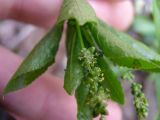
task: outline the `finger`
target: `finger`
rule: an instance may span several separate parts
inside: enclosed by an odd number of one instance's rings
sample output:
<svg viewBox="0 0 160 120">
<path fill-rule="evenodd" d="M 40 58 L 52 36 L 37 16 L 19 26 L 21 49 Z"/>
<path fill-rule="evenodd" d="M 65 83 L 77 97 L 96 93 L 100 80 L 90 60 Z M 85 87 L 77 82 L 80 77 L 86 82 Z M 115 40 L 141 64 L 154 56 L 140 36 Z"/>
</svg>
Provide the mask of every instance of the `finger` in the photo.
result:
<svg viewBox="0 0 160 120">
<path fill-rule="evenodd" d="M 5 109 L 13 114 L 26 118 L 28 120 L 42 120 L 40 119 L 47 120 L 52 120 L 54 116 L 55 120 L 75 120 L 76 114 L 76 108 L 75 101 L 74 97 L 69 97 L 63 89 L 63 84 L 61 79 L 48 75 L 48 74 L 41 77 L 31 85 L 28 87 L 22 90 L 9 94 L 3 98 L 2 95 L 2 91 L 4 87 L 17 68 L 20 63 L 21 59 L 21 58 L 17 56 L 2 48 L 0 48 L 0 62 L 1 66 L 0 73 L 0 87 L 1 99 L 1 103 Z"/>
<path fill-rule="evenodd" d="M 115 103 L 109 102 L 107 108 L 108 108 L 109 116 L 107 116 L 107 120 L 122 120 L 122 112 L 119 106 Z"/>
<path fill-rule="evenodd" d="M 60 9 L 61 3 L 62 5 L 62 0 L 24 0 L 0 0 L 0 18 L 2 19 L 9 18 L 14 19 L 28 23 L 30 23 L 44 27 L 51 27 L 55 22 Z M 2 5 L 2 9 L 1 7 Z"/>
<path fill-rule="evenodd" d="M 54 77 L 48 74 L 46 74 L 41 77 L 30 85 L 30 86 L 16 92 L 8 94 L 8 95 L 3 98 L 2 95 L 2 91 L 9 80 L 17 68 L 21 61 L 21 58 L 1 47 L 0 48 L 0 67 L 1 65 L 0 74 L 0 93 L 1 97 L 0 101 L 4 108 L 11 113 L 19 118 L 25 118 L 25 120 L 53 120 L 53 118 L 56 120 L 75 120 L 76 118 L 76 105 L 75 98 L 68 95 L 66 93 L 63 88 L 63 84 L 62 80 L 54 76 Z M 114 117 L 115 119 L 115 113 L 119 116 L 116 120 L 121 120 L 121 113 L 120 109 L 116 104 L 110 103 L 108 109 L 109 107 L 109 111 L 110 115 L 108 116 L 108 120 L 113 120 Z"/>
<path fill-rule="evenodd" d="M 120 108 L 116 103 L 110 102 L 108 104 L 107 102 L 108 105 L 107 106 L 108 114 L 110 115 L 106 116 L 106 120 L 122 120 L 122 112 Z M 100 120 L 100 117 L 99 119 L 100 115 L 98 118 L 94 119 L 95 120 Z"/>
<path fill-rule="evenodd" d="M 99 17 L 107 23 L 108 23 L 114 27 L 122 31 L 126 30 L 131 24 L 133 20 L 134 16 L 134 11 L 132 2 L 129 0 L 121 0 L 117 1 L 119 0 L 111 1 L 113 0 L 106 1 L 108 0 L 104 0 L 99 2 L 95 1 L 92 1 L 90 2 L 93 7 L 96 11 L 98 17 Z"/>
<path fill-rule="evenodd" d="M 44 27 L 51 27 L 56 21 L 57 17 L 59 13 L 60 7 L 62 3 L 62 0 L 33 0 L 26 0 L 28 1 L 20 0 L 0 0 L 0 18 L 2 19 L 9 18 L 14 19 L 25 22 L 30 23 Z M 104 20 L 115 27 L 116 27 L 121 30 L 126 30 L 132 21 L 133 17 L 133 6 L 131 3 L 131 1 L 127 0 L 120 2 L 110 2 L 113 0 L 106 0 L 98 1 L 90 0 L 91 5 L 93 6 L 96 11 L 97 15 Z"/>
</svg>

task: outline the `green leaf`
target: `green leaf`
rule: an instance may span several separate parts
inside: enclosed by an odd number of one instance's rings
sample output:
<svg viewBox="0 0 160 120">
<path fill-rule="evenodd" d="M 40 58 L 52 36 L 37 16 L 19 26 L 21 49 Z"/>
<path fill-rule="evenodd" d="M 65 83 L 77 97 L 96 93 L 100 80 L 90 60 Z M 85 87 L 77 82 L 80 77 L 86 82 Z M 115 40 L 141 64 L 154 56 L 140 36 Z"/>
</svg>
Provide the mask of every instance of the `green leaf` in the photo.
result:
<svg viewBox="0 0 160 120">
<path fill-rule="evenodd" d="M 158 114 L 156 120 L 160 120 L 160 114 Z"/>
<path fill-rule="evenodd" d="M 93 116 L 92 115 L 92 111 L 89 107 L 86 102 L 87 96 L 89 92 L 89 90 L 85 84 L 83 81 L 76 91 L 76 98 L 78 107 L 78 111 L 77 116 L 78 120 L 92 120 Z"/>
<path fill-rule="evenodd" d="M 156 38 L 158 39 L 156 39 L 158 43 L 158 49 L 157 49 L 160 54 L 160 1 L 158 0 L 153 0 L 153 16 L 156 29 Z M 159 90 L 160 86 L 160 82 L 159 77 L 160 79 L 160 74 L 153 74 L 151 75 L 154 80 L 155 80 L 155 85 L 156 93 L 158 108 L 158 114 L 156 120 L 160 120 L 160 102 L 159 104 L 160 98 L 160 91 Z"/>
<path fill-rule="evenodd" d="M 67 41 L 67 49 L 68 55 L 67 68 L 65 74 L 64 82 L 64 86 L 65 90 L 69 93 L 68 94 L 72 95 L 77 88 L 80 84 L 83 77 L 83 71 L 81 65 L 81 64 L 78 58 L 79 58 L 79 54 L 81 50 L 80 40 L 79 40 L 76 29 L 75 30 L 75 25 L 70 25 L 73 23 L 69 24 L 71 23 L 68 24 Z"/>
<path fill-rule="evenodd" d="M 159 91 L 160 85 L 160 74 L 157 74 L 153 73 L 152 75 L 151 73 L 148 79 L 150 80 L 154 80 L 155 84 L 155 88 L 157 100 L 158 107 L 157 105 L 158 111 L 158 112 L 155 120 L 160 120 L 160 101 L 159 103 L 160 99 L 160 89 Z"/>
<path fill-rule="evenodd" d="M 133 27 L 134 31 L 135 31 L 144 36 L 154 36 L 155 34 L 155 27 L 153 21 L 152 21 L 148 18 L 145 16 L 139 15 L 141 16 L 136 16 L 135 21 L 134 19 Z"/>
<path fill-rule="evenodd" d="M 63 29 L 63 24 L 59 24 L 55 26 L 54 27 L 41 41 L 40 41 L 28 56 L 23 62 L 19 68 L 13 76 L 7 85 L 4 91 L 5 94 L 9 93 L 9 92 L 17 90 L 25 87 L 33 82 L 33 80 L 34 80 L 44 72 L 47 70 L 48 66 L 50 66 L 53 62 L 54 64 L 56 54 L 59 46 L 59 41 L 60 43 L 61 36 Z"/>
<path fill-rule="evenodd" d="M 159 91 L 160 85 L 160 78 L 159 80 L 160 76 L 159 74 L 159 78 L 155 81 L 156 91 L 158 104 L 159 114 L 160 112 L 160 102 L 159 104 L 160 98 L 160 89 Z"/>
<path fill-rule="evenodd" d="M 111 95 L 111 99 L 121 104 L 124 104 L 125 100 L 123 88 L 120 82 L 117 78 L 117 77 L 114 73 L 110 67 L 107 62 L 107 58 L 106 60 L 105 56 L 104 56 L 100 58 L 99 57 L 98 62 L 104 74 L 104 77 L 105 79 L 103 83 L 104 87 L 109 89 Z"/>
<path fill-rule="evenodd" d="M 156 93 L 157 97 L 157 101 L 159 101 L 160 101 L 160 89 L 159 91 L 160 85 L 160 74 L 154 74 L 156 73 L 152 74 L 149 76 L 149 80 L 154 80 L 155 84 Z M 160 114 L 160 103 L 158 102 L 158 106 L 159 112 Z"/>
<path fill-rule="evenodd" d="M 153 17 L 154 17 L 155 27 L 156 27 L 156 36 L 157 36 L 157 38 L 159 40 L 159 44 L 160 44 L 160 1 L 159 0 L 153 0 Z M 160 46 L 160 45 L 159 45 Z"/>
<path fill-rule="evenodd" d="M 160 72 L 160 55 L 155 52 L 149 48 L 145 45 L 136 40 L 135 40 L 126 34 L 119 32 L 102 22 L 100 22 L 99 25 L 94 25 L 90 26 L 90 29 L 91 33 L 94 37 L 96 42 L 101 50 L 102 50 L 106 57 L 110 58 L 111 61 L 121 66 L 125 66 L 129 68 L 140 69 L 140 70 L 151 71 Z"/>
<path fill-rule="evenodd" d="M 71 19 L 76 19 L 74 20 L 78 21 L 79 25 L 83 25 L 88 22 L 95 22 L 96 24 L 97 20 L 96 15 L 93 9 L 86 0 L 64 0 L 60 15 L 58 19 L 58 23 L 63 21 Z"/>
</svg>

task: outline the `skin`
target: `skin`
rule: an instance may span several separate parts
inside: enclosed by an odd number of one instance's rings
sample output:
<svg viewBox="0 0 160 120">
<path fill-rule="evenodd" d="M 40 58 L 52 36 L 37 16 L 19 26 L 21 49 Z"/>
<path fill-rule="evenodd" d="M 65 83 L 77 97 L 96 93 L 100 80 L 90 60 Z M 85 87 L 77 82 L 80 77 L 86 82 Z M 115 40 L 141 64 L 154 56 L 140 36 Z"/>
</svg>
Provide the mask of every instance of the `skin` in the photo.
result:
<svg viewBox="0 0 160 120">
<path fill-rule="evenodd" d="M 54 120 L 52 119 L 59 120 L 76 120 L 76 102 L 74 97 L 67 95 L 63 88 L 63 80 L 47 73 L 46 73 L 39 78 L 29 86 L 23 89 L 7 95 L 3 98 L 2 92 L 7 83 L 20 64 L 22 60 L 22 58 L 14 54 L 8 50 L 0 46 L 0 67 L 1 65 L 0 74 L 0 105 L 8 112 L 19 120 Z M 32 24 L 43 27 L 46 29 L 48 29 L 52 27 L 56 21 L 62 2 L 61 0 L 0 0 L 0 20 L 12 19 L 23 22 Z M 129 0 L 89 0 L 90 3 L 96 11 L 97 15 L 106 22 L 116 28 L 122 31 L 126 30 L 132 22 L 134 14 L 133 7 Z M 120 109 L 117 104 L 110 101 L 108 107 L 109 111 L 109 115 L 106 120 L 122 120 L 122 114 Z"/>
</svg>

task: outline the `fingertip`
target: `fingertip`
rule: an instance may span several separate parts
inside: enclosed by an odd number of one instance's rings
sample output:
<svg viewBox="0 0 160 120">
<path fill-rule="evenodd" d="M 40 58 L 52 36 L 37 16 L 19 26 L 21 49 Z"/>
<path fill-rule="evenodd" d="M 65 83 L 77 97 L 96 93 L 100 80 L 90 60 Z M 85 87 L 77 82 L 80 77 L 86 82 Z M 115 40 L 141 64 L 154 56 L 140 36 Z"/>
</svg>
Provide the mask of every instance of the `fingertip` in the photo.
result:
<svg viewBox="0 0 160 120">
<path fill-rule="evenodd" d="M 95 10 L 97 14 L 98 17 L 104 21 L 111 25 L 119 30 L 124 31 L 128 29 L 132 22 L 134 17 L 134 10 L 133 5 L 131 1 L 126 0 L 124 1 L 115 2 L 105 1 L 99 1 L 101 2 L 94 1 L 90 1 L 90 2 L 92 6 Z"/>
<path fill-rule="evenodd" d="M 107 107 L 109 112 L 109 115 L 107 116 L 107 120 L 122 120 L 122 111 L 118 104 L 113 102 L 109 102 Z"/>
<path fill-rule="evenodd" d="M 6 1 L 11 1 L 10 6 L 6 8 L 8 12 L 6 17 L 5 18 L 18 20 L 19 21 L 36 25 L 41 27 L 50 28 L 51 28 L 54 23 L 55 23 L 59 13 L 62 2 L 62 0 L 29 0 L 25 1 L 21 0 L 8 0 Z M 8 4 L 7 2 L 6 4 Z M 5 11 L 4 13 L 6 13 Z"/>
<path fill-rule="evenodd" d="M 111 101 L 107 103 L 109 104 L 107 106 L 108 114 L 106 117 L 106 120 L 122 120 L 122 111 L 118 104 Z M 100 118 L 100 116 L 94 119 L 95 120 L 99 120 Z"/>
<path fill-rule="evenodd" d="M 4 89 L 4 88 L 8 82 L 10 78 L 17 68 L 21 61 L 20 57 L 17 57 L 12 53 L 8 50 L 0 46 L 0 67 L 1 65 L 0 74 L 0 84 L 1 82 L 0 87 L 0 94 L 2 94 L 2 93 Z"/>
</svg>

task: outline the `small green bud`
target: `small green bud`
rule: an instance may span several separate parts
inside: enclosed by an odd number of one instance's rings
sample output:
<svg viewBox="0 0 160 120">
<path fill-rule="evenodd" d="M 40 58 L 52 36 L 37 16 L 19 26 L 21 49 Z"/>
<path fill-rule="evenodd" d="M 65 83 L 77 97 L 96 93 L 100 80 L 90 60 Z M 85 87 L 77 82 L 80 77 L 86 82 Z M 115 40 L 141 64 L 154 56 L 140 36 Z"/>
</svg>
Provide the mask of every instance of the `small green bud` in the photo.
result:
<svg viewBox="0 0 160 120">
<path fill-rule="evenodd" d="M 106 108 L 106 104 L 104 104 L 106 100 L 110 99 L 110 93 L 108 89 L 106 89 L 102 86 L 102 82 L 104 79 L 104 74 L 101 69 L 97 64 L 97 58 L 99 55 L 96 51 L 95 47 L 92 47 L 87 49 L 85 48 L 82 49 L 80 54 L 79 59 L 81 62 L 81 64 L 84 69 L 84 71 L 87 71 L 87 74 L 85 74 L 85 84 L 89 89 L 89 94 L 88 94 L 86 102 L 91 109 L 93 109 L 93 113 L 92 113 L 94 117 L 99 116 L 97 115 L 102 115 L 103 117 L 101 118 L 104 118 L 104 115 L 108 115 L 106 114 L 108 113 Z"/>
<path fill-rule="evenodd" d="M 149 107 L 148 101 L 145 95 L 141 90 L 142 89 L 142 85 L 141 85 L 137 83 L 135 83 L 133 82 L 131 86 L 131 90 L 134 97 L 134 105 L 137 112 L 137 114 L 138 114 L 140 119 L 145 119 L 148 115 L 148 111 L 149 111 L 148 107 Z"/>
<path fill-rule="evenodd" d="M 123 79 L 126 80 L 132 81 L 134 78 L 134 76 L 131 71 L 126 71 L 123 76 Z"/>
</svg>

